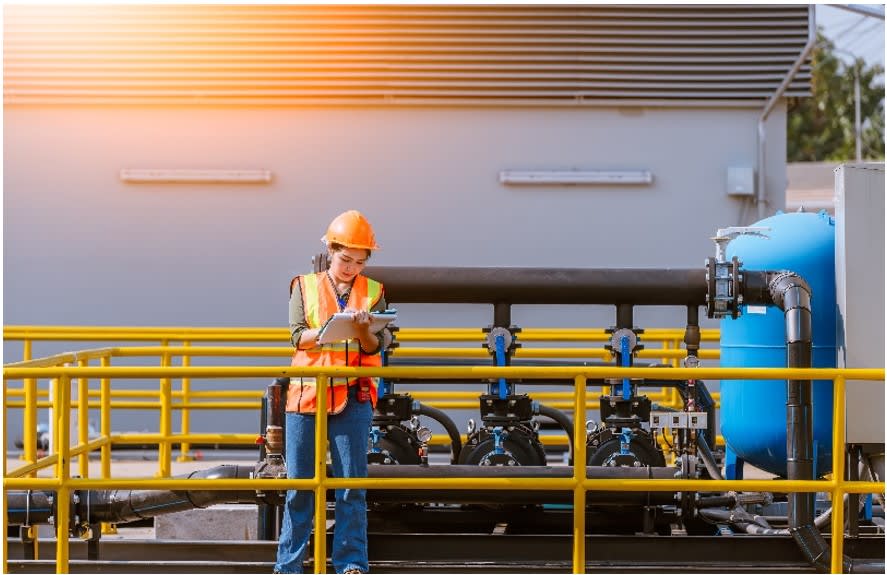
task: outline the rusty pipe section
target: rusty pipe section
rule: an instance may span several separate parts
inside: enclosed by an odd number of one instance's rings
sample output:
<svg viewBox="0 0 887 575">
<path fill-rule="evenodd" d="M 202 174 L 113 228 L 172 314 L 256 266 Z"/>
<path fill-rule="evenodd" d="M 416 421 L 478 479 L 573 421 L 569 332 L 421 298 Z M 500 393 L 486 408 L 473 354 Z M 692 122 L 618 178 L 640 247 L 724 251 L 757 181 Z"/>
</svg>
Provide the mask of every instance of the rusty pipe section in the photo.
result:
<svg viewBox="0 0 887 575">
<path fill-rule="evenodd" d="M 263 440 L 266 453 L 269 457 L 282 457 L 284 449 L 284 415 L 287 389 L 289 385 L 289 378 L 279 378 L 266 388 L 266 419 L 267 423 Z"/>
</svg>

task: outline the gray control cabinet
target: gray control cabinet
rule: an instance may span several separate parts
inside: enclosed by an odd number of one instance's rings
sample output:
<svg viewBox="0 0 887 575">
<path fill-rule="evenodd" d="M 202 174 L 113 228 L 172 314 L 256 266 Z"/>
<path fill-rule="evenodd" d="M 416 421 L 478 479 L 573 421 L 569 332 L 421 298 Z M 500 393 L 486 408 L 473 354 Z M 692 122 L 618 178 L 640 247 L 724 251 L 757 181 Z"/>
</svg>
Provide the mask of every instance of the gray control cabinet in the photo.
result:
<svg viewBox="0 0 887 575">
<path fill-rule="evenodd" d="M 838 311 L 838 366 L 852 368 L 883 368 L 885 364 L 885 186 L 884 164 L 846 164 L 835 168 L 836 236 L 836 280 Z M 848 443 L 885 443 L 885 394 L 884 383 L 847 380 L 847 418 L 846 439 Z"/>
</svg>

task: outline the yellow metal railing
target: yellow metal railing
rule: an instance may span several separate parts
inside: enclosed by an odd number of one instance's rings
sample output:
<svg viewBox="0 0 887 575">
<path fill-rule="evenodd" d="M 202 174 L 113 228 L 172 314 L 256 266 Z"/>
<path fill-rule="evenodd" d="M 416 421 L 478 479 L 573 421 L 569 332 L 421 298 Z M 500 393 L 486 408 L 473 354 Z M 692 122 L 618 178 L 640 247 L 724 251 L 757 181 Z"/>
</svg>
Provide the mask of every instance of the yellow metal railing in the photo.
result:
<svg viewBox="0 0 887 575">
<path fill-rule="evenodd" d="M 173 410 L 181 410 L 183 418 L 182 431 L 175 437 L 181 440 L 179 461 L 191 460 L 188 450 L 191 443 L 202 441 L 201 435 L 190 435 L 184 416 L 193 409 L 237 409 L 256 410 L 261 407 L 262 390 L 219 390 L 191 391 L 189 378 L 182 378 L 183 386 L 181 390 L 173 390 L 170 378 L 162 378 L 158 390 L 107 390 L 111 399 L 110 407 L 117 409 L 152 409 L 160 411 L 160 434 L 125 434 L 119 436 L 121 444 L 144 444 L 157 443 L 159 448 L 159 476 L 167 476 L 171 465 L 171 423 Z M 76 362 L 79 366 L 88 366 L 90 359 L 100 359 L 103 365 L 109 365 L 112 357 L 139 357 L 158 356 L 162 366 L 170 366 L 173 358 L 181 357 L 183 367 L 187 367 L 191 356 L 230 357 L 287 357 L 292 353 L 289 347 L 209 346 L 196 347 L 186 346 L 177 347 L 162 345 L 137 347 L 104 348 L 61 354 L 33 360 L 6 364 L 7 367 L 52 367 Z M 467 391 L 453 392 L 413 391 L 413 396 L 420 401 L 429 400 L 428 405 L 442 409 L 473 409 L 477 407 L 477 394 Z M 80 378 L 77 400 L 72 400 L 72 406 L 78 409 L 78 434 L 81 439 L 88 438 L 88 409 L 102 408 L 103 403 L 89 400 L 101 394 L 101 390 L 89 389 L 88 379 Z M 34 382 L 34 389 L 22 388 L 7 389 L 8 396 L 14 398 L 23 397 L 23 401 L 6 399 L 6 408 L 24 408 L 26 413 L 36 409 L 53 407 L 46 390 L 38 390 Z M 573 405 L 571 392 L 532 392 L 533 399 L 546 402 L 549 407 L 560 409 L 571 409 Z M 665 407 L 680 408 L 682 403 L 675 388 L 666 388 L 645 394 L 652 400 Z M 227 444 L 252 444 L 256 437 L 251 434 L 229 434 Z M 25 445 L 36 444 L 36 428 L 23 426 L 23 441 Z M 545 444 L 562 445 L 568 441 L 564 436 L 543 436 Z M 595 410 L 602 392 L 595 391 L 588 394 L 587 406 Z M 431 444 L 442 445 L 448 442 L 447 437 L 434 437 Z M 250 399 L 253 401 L 204 401 L 210 399 Z M 131 398 L 153 398 L 155 401 L 132 401 Z M 714 391 L 713 396 L 718 407 L 720 394 Z M 716 443 L 723 446 L 723 438 L 717 435 Z M 35 462 L 35 457 L 23 456 L 26 461 Z M 85 464 L 85 458 L 80 459 L 81 469 Z"/>
<path fill-rule="evenodd" d="M 112 357 L 158 356 L 162 365 L 169 365 L 177 357 L 185 368 L 194 356 L 287 357 L 292 353 L 291 347 L 227 346 L 191 346 L 192 342 L 209 341 L 232 343 L 288 341 L 289 333 L 286 328 L 214 328 L 83 326 L 4 326 L 4 341 L 23 341 L 23 363 L 6 364 L 12 366 L 54 366 L 98 359 L 104 364 Z M 159 409 L 161 430 L 171 427 L 173 409 L 181 412 L 179 461 L 191 460 L 190 447 L 197 440 L 190 437 L 190 410 L 195 409 L 259 409 L 262 392 L 227 391 L 209 392 L 191 391 L 190 379 L 182 377 L 180 390 L 173 389 L 171 380 L 161 380 L 159 390 L 113 390 L 111 407 L 118 409 Z M 47 391 L 38 389 L 36 379 L 25 380 L 22 388 L 7 390 L 14 401 L 3 400 L 6 408 L 23 408 L 23 461 L 36 462 L 36 426 L 38 409 L 52 407 Z M 676 368 L 687 352 L 679 347 L 684 331 L 672 328 L 652 328 L 644 331 L 644 343 L 659 342 L 663 347 L 640 350 L 637 355 L 643 359 L 658 359 Z M 602 329 L 578 328 L 524 328 L 519 337 L 522 342 L 606 342 L 612 337 Z M 441 342 L 470 341 L 476 344 L 484 340 L 485 335 L 480 328 L 404 328 L 397 333 L 400 342 Z M 160 346 L 143 346 L 103 348 L 58 354 L 32 361 L 33 341 L 109 341 L 158 342 Z M 527 347 L 515 350 L 517 358 L 574 358 L 611 360 L 611 353 L 601 347 L 592 348 L 578 347 L 554 348 Z M 429 357 L 489 358 L 489 353 L 479 347 L 398 347 L 391 354 L 397 357 Z M 78 435 L 88 434 L 88 410 L 100 407 L 100 403 L 88 402 L 82 407 L 81 397 L 95 397 L 96 391 L 89 389 L 88 381 L 78 385 Z M 476 409 L 476 397 L 467 392 L 440 400 L 433 400 L 428 404 L 439 409 Z M 676 390 L 665 388 L 646 395 L 653 401 L 667 407 L 680 407 L 681 403 Z M 564 409 L 573 407 L 568 394 L 555 399 L 533 393 L 534 400 L 551 401 L 550 407 Z M 160 443 L 160 476 L 170 469 L 172 445 Z M 701 330 L 701 341 L 716 342 L 719 338 L 719 330 Z M 701 359 L 719 359 L 719 349 L 700 349 Z M 241 433 L 231 441 L 236 444 L 253 443 L 254 436 Z M 209 393 L 215 393 L 218 400 L 249 399 L 254 401 L 205 401 Z M 566 437 L 552 436 L 544 439 L 546 443 L 565 443 Z M 147 398 L 158 401 L 118 401 L 123 398 Z M 600 393 L 591 393 L 588 401 L 597 403 Z M 432 444 L 445 444 L 448 438 L 432 439 Z M 172 341 L 181 342 L 181 347 L 168 346 Z M 715 443 L 723 446 L 723 438 L 718 436 Z M 715 392 L 712 397 L 719 403 L 719 393 Z M 143 443 L 137 439 L 131 439 L 131 443 Z M 420 392 L 415 399 L 424 400 Z M 85 384 L 86 395 L 80 393 Z"/>
<path fill-rule="evenodd" d="M 96 326 L 4 325 L 3 340 L 58 341 L 185 341 L 287 341 L 290 336 L 288 328 L 246 328 L 194 327 Z M 520 341 L 607 341 L 612 337 L 600 328 L 557 328 L 525 327 L 519 334 Z M 398 341 L 457 341 L 482 340 L 486 335 L 481 328 L 402 328 L 397 335 Z M 673 328 L 646 328 L 642 337 L 644 341 L 682 340 L 684 333 L 683 329 Z M 719 329 L 701 329 L 701 341 L 719 341 Z"/>
<path fill-rule="evenodd" d="M 830 492 L 833 501 L 841 501 L 844 493 L 883 493 L 884 482 L 844 481 L 844 472 L 845 379 L 884 381 L 884 369 L 686 368 L 675 369 L 600 367 L 465 367 L 299 368 L 282 366 L 144 367 L 99 367 L 81 365 L 49 367 L 4 367 L 4 380 L 51 379 L 57 382 L 54 389 L 56 452 L 40 461 L 39 467 L 55 466 L 55 478 L 23 477 L 39 469 L 34 463 L 8 473 L 4 467 L 4 489 L 45 489 L 57 491 L 57 525 L 68 525 L 71 491 L 75 489 L 313 489 L 316 494 L 315 525 L 324 526 L 326 490 L 340 488 L 439 489 L 443 480 L 448 489 L 536 489 L 566 490 L 574 492 L 573 572 L 585 573 L 585 491 L 722 491 Z M 833 474 L 831 480 L 721 480 L 587 479 L 584 465 L 575 465 L 572 478 L 486 478 L 342 479 L 325 477 L 326 429 L 325 389 L 331 377 L 358 377 L 362 376 L 423 380 L 476 379 L 483 381 L 500 377 L 531 380 L 552 378 L 573 380 L 574 421 L 586 421 L 587 379 L 620 377 L 670 379 L 793 379 L 834 381 L 833 448 Z M 70 456 L 105 447 L 119 440 L 103 425 L 99 439 L 71 447 L 68 427 L 71 407 L 71 385 L 73 380 L 151 378 L 265 378 L 317 376 L 319 417 L 317 422 L 315 478 L 309 479 L 242 479 L 238 480 L 176 479 L 112 479 L 70 478 Z M 841 573 L 843 548 L 843 508 L 835 504 L 832 521 L 832 572 Z M 56 550 L 56 572 L 65 574 L 69 567 L 69 535 L 67 529 L 59 529 Z M 314 570 L 322 573 L 326 568 L 325 529 L 315 529 Z M 585 461 L 587 453 L 584 441 L 576 441 L 575 461 Z M 182 439 L 160 433 L 157 441 L 169 445 Z"/>
</svg>

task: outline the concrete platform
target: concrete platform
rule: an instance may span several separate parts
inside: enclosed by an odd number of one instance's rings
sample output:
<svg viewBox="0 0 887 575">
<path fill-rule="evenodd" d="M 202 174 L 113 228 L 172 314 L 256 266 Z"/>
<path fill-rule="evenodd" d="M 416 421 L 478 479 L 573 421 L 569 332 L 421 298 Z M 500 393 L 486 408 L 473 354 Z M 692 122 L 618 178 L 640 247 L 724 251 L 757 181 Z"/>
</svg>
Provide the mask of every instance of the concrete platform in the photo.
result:
<svg viewBox="0 0 887 575">
<path fill-rule="evenodd" d="M 221 504 L 209 508 L 192 510 L 156 517 L 154 521 L 154 535 L 155 539 L 223 540 L 257 540 L 258 510 L 256 505 L 228 504 Z"/>
</svg>

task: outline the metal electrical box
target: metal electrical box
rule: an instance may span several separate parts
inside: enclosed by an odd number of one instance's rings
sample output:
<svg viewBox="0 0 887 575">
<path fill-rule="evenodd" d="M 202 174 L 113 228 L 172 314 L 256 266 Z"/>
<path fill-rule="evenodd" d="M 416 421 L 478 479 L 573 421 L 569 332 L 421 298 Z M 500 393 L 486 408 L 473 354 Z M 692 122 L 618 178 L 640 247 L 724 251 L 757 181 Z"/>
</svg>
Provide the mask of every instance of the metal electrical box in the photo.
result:
<svg viewBox="0 0 887 575">
<path fill-rule="evenodd" d="M 749 167 L 727 167 L 727 192 L 728 196 L 753 196 L 755 193 L 755 173 L 753 168 Z"/>
<path fill-rule="evenodd" d="M 835 240 L 836 290 L 838 309 L 837 335 L 838 367 L 859 368 L 885 368 L 885 191 L 884 164 L 844 164 L 835 169 L 836 236 Z M 885 387 L 883 382 L 853 381 L 848 379 L 846 402 L 847 416 L 846 437 L 847 443 L 866 444 L 885 442 Z"/>
</svg>

